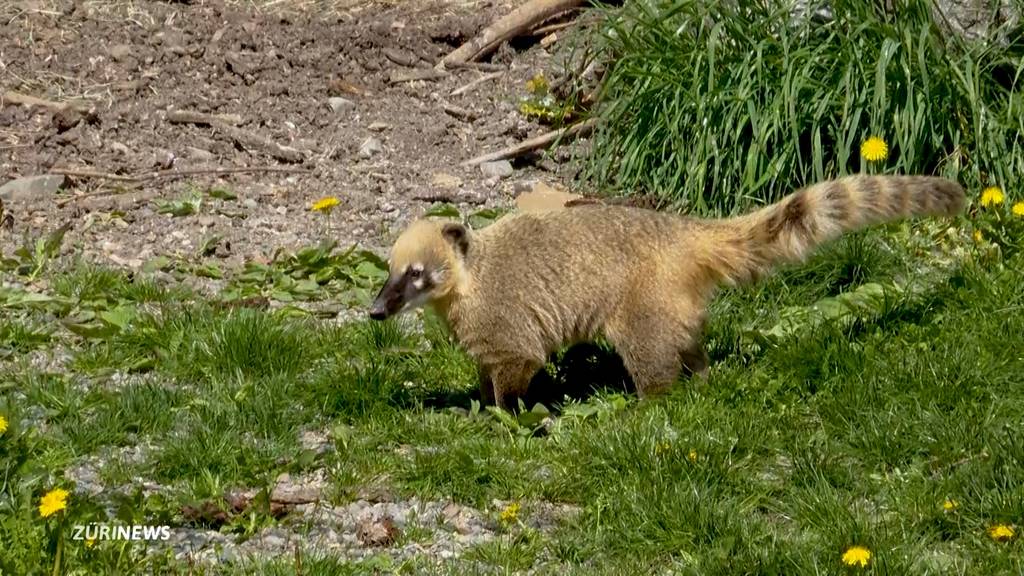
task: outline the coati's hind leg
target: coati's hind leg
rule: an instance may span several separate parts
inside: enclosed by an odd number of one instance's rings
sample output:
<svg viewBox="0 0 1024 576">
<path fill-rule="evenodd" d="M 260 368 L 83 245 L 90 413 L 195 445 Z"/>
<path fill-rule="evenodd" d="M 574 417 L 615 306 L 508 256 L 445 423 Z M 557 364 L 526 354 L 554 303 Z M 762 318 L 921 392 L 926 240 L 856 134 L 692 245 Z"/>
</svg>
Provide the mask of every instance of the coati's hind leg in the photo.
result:
<svg viewBox="0 0 1024 576">
<path fill-rule="evenodd" d="M 635 384 L 639 396 L 646 397 L 667 391 L 680 375 L 707 375 L 708 358 L 702 344 L 703 312 L 682 306 L 648 307 L 640 306 L 622 308 L 625 312 L 612 319 L 605 328 L 606 335 L 621 357 Z"/>
</svg>

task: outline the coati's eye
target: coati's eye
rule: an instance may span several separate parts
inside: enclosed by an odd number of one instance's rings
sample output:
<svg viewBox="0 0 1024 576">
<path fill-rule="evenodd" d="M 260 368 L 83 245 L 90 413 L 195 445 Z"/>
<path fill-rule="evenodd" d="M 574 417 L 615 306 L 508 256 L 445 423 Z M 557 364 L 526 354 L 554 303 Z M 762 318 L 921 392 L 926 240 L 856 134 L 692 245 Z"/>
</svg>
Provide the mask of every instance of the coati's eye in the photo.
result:
<svg viewBox="0 0 1024 576">
<path fill-rule="evenodd" d="M 409 276 L 414 279 L 419 278 L 422 274 L 422 270 L 417 268 L 411 268 L 408 272 Z"/>
</svg>

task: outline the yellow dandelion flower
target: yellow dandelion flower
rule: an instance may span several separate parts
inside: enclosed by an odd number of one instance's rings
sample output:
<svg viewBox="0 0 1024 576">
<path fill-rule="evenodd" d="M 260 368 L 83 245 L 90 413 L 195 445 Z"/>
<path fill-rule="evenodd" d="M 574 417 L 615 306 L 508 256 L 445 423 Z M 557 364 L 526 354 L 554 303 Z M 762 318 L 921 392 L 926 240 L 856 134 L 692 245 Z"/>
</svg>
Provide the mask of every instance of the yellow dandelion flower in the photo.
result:
<svg viewBox="0 0 1024 576">
<path fill-rule="evenodd" d="M 875 162 L 885 160 L 888 155 L 888 146 L 884 139 L 876 136 L 872 136 L 863 142 L 861 148 L 861 153 L 862 157 L 870 162 Z"/>
<path fill-rule="evenodd" d="M 6 418 L 4 416 L 0 415 L 0 435 L 1 435 L 7 431 L 8 427 L 8 422 Z"/>
<path fill-rule="evenodd" d="M 975 230 L 973 234 L 974 241 L 979 243 L 983 241 L 984 238 L 982 232 L 979 230 Z"/>
<path fill-rule="evenodd" d="M 1001 189 L 996 186 L 992 186 L 983 190 L 981 197 L 981 205 L 984 207 L 999 205 L 1003 203 L 1005 199 L 1005 197 Z"/>
<path fill-rule="evenodd" d="M 39 512 L 42 517 L 48 517 L 65 509 L 67 505 L 67 498 L 69 493 L 65 490 L 59 488 L 50 491 L 41 498 L 39 506 Z"/>
<path fill-rule="evenodd" d="M 514 521 L 517 519 L 520 508 L 520 504 L 515 501 L 504 508 L 500 514 L 500 518 L 503 523 L 509 523 Z"/>
<path fill-rule="evenodd" d="M 1000 542 L 1004 542 L 1008 541 L 1014 537 L 1015 532 L 1012 526 L 1004 524 L 997 524 L 990 527 L 988 531 L 989 536 L 994 540 Z"/>
<path fill-rule="evenodd" d="M 958 508 L 960 504 L 956 500 L 950 499 L 946 499 L 942 505 L 943 509 L 948 512 L 952 511 Z"/>
<path fill-rule="evenodd" d="M 696 462 L 698 458 L 698 454 L 695 449 L 691 449 L 688 454 L 688 459 L 692 462 Z"/>
<path fill-rule="evenodd" d="M 1016 216 L 1024 217 L 1024 202 L 1016 202 L 1012 207 L 1012 213 Z"/>
<path fill-rule="evenodd" d="M 313 204 L 312 209 L 313 211 L 328 212 L 328 213 L 336 207 L 340 202 L 338 198 L 331 196 L 322 198 Z"/>
<path fill-rule="evenodd" d="M 95 546 L 96 542 L 96 538 L 90 538 L 85 541 L 85 544 L 86 548 L 92 548 Z"/>
<path fill-rule="evenodd" d="M 672 445 L 668 442 L 663 442 L 655 445 L 655 454 L 659 455 L 670 450 Z"/>
<path fill-rule="evenodd" d="M 845 551 L 842 556 L 842 562 L 848 566 L 853 566 L 866 567 L 870 560 L 871 556 L 870 550 L 862 546 L 852 546 Z"/>
<path fill-rule="evenodd" d="M 535 94 L 548 91 L 548 84 L 542 73 L 538 73 L 531 79 L 526 82 L 526 90 L 532 94 Z"/>
</svg>

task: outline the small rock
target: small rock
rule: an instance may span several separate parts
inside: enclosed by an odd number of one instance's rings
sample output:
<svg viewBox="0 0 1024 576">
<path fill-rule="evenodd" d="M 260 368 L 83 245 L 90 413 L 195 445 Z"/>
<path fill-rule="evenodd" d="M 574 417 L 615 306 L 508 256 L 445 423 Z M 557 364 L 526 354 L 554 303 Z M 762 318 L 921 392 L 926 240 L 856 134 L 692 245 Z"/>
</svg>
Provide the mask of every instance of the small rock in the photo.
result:
<svg viewBox="0 0 1024 576">
<path fill-rule="evenodd" d="M 372 122 L 368 127 L 369 130 L 375 132 L 381 132 L 391 127 L 387 124 L 382 122 Z"/>
<path fill-rule="evenodd" d="M 399 530 L 390 516 L 385 516 L 378 518 L 370 516 L 359 521 L 357 528 L 357 538 L 364 546 L 371 547 L 382 547 L 389 546 L 394 543 L 399 534 Z"/>
<path fill-rule="evenodd" d="M 488 177 L 491 178 L 495 177 L 502 178 L 512 175 L 514 171 L 511 163 L 507 160 L 499 160 L 499 161 L 480 163 L 480 168 L 483 174 Z"/>
<path fill-rule="evenodd" d="M 437 172 L 432 175 L 431 183 L 435 186 L 442 188 L 457 188 L 462 185 L 462 180 L 453 175 L 441 172 Z"/>
<path fill-rule="evenodd" d="M 173 165 L 176 159 L 176 157 L 174 153 L 168 150 L 158 148 L 154 150 L 153 165 L 161 169 L 170 169 Z"/>
<path fill-rule="evenodd" d="M 330 97 L 328 100 L 328 104 L 333 112 L 337 113 L 355 106 L 354 102 L 345 98 L 339 97 Z"/>
<path fill-rule="evenodd" d="M 243 207 L 254 210 L 258 208 L 259 206 L 258 202 L 252 198 L 246 198 L 242 203 Z"/>
<path fill-rule="evenodd" d="M 289 209 L 285 206 L 279 206 L 275 208 L 276 213 L 283 216 L 287 214 L 288 210 Z"/>
<path fill-rule="evenodd" d="M 106 50 L 109 56 L 116 61 L 119 61 L 131 55 L 132 49 L 130 45 L 124 44 L 119 44 L 110 47 Z"/>
<path fill-rule="evenodd" d="M 0 199 L 13 202 L 38 200 L 55 194 L 65 183 L 65 175 L 38 175 L 10 180 L 0 187 Z"/>
<path fill-rule="evenodd" d="M 217 221 L 216 217 L 208 215 L 198 217 L 198 223 L 203 227 L 211 227 L 215 225 Z"/>
<path fill-rule="evenodd" d="M 383 55 L 389 60 L 397 64 L 408 67 L 413 67 L 419 62 L 420 58 L 408 51 L 396 48 L 391 47 L 382 49 Z"/>
<path fill-rule="evenodd" d="M 484 185 L 490 188 L 493 188 L 498 185 L 501 179 L 501 176 L 494 175 L 484 180 Z"/>
<path fill-rule="evenodd" d="M 107 145 L 110 150 L 119 154 L 126 155 L 131 151 L 125 144 L 115 141 L 111 141 Z"/>
<path fill-rule="evenodd" d="M 228 52 L 225 56 L 225 61 L 229 70 L 234 73 L 240 76 L 244 76 L 253 71 L 254 67 L 248 58 L 237 52 Z"/>
<path fill-rule="evenodd" d="M 359 149 L 359 156 L 362 158 L 367 159 L 383 151 L 383 146 L 380 140 L 376 138 L 370 137 L 363 142 Z"/>
<path fill-rule="evenodd" d="M 186 147 L 186 151 L 189 157 L 196 160 L 204 161 L 208 161 L 214 159 L 215 155 L 210 151 L 190 146 Z"/>
</svg>

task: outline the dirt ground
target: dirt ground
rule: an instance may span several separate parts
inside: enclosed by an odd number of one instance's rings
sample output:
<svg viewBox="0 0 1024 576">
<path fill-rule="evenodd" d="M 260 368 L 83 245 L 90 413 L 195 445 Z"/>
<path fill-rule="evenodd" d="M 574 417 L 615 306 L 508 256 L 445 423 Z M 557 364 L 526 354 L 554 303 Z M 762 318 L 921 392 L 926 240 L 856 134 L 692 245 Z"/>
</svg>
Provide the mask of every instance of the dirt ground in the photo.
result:
<svg viewBox="0 0 1024 576">
<path fill-rule="evenodd" d="M 526 81 L 538 72 L 556 76 L 562 69 L 557 57 L 535 43 L 499 49 L 486 68 L 457 69 L 437 79 L 401 81 L 396 76 L 430 68 L 445 54 L 512 7 L 511 2 L 435 0 L 382 4 L 251 7 L 214 2 L 30 2 L 0 3 L 0 74 L 3 90 L 74 105 L 78 112 L 3 102 L 0 112 L 0 182 L 69 168 L 124 175 L 171 169 L 263 167 L 299 169 L 294 173 L 201 174 L 177 179 L 122 182 L 86 177 L 67 177 L 60 190 L 23 193 L 5 200 L 8 224 L 0 234 L 0 250 L 9 255 L 24 239 L 70 223 L 63 251 L 110 264 L 137 268 L 156 256 L 191 257 L 214 234 L 223 239 L 209 257 L 228 270 L 247 259 L 266 260 L 278 249 L 293 250 L 316 243 L 328 231 L 343 247 L 354 242 L 382 251 L 396 232 L 439 200 L 449 200 L 464 211 L 509 204 L 515 195 L 539 180 L 556 184 L 572 181 L 568 150 L 516 166 L 511 176 L 489 176 L 460 162 L 551 129 L 523 117 L 516 108 Z M 283 147 L 274 152 L 207 125 L 170 121 L 180 111 L 219 115 L 228 125 Z M 158 212 L 160 200 L 177 200 L 215 188 L 231 190 L 238 199 L 222 200 L 205 195 L 197 213 L 177 217 Z M 328 194 L 341 200 L 329 223 L 309 206 Z M 450 93 L 489 73 L 496 76 L 457 96 Z"/>
</svg>

